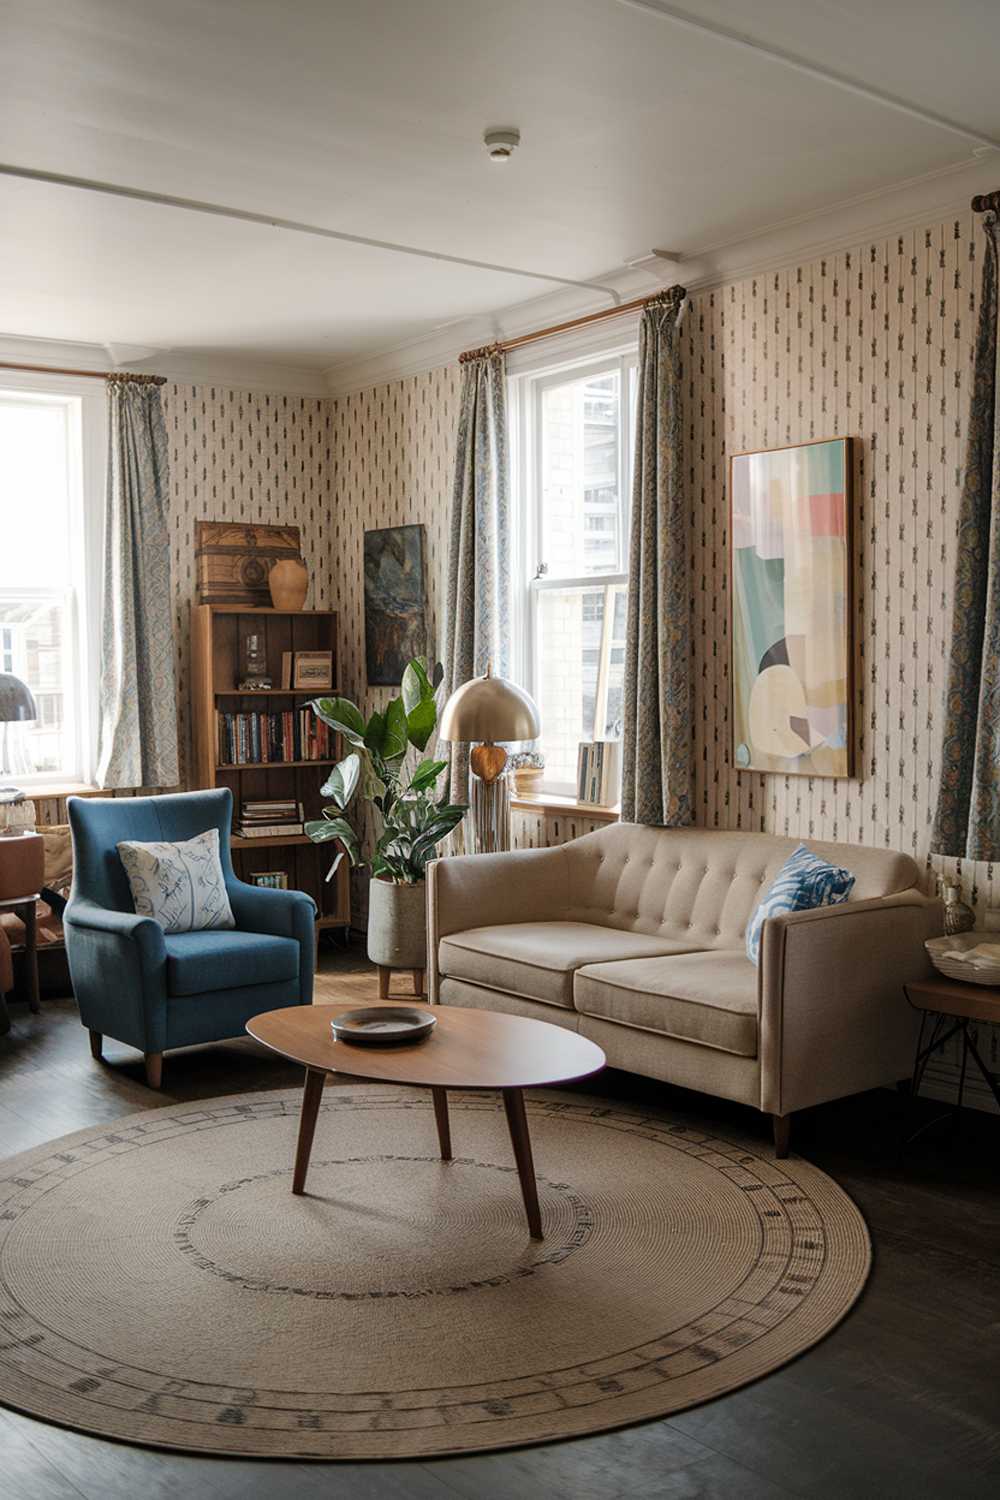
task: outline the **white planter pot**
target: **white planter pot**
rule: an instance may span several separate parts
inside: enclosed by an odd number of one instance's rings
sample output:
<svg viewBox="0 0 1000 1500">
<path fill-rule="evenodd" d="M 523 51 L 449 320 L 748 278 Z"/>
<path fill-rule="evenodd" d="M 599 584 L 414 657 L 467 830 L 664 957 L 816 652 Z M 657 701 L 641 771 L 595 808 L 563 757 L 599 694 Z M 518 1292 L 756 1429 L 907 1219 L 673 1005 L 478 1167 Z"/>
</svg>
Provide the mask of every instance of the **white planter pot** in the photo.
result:
<svg viewBox="0 0 1000 1500">
<path fill-rule="evenodd" d="M 367 950 L 370 961 L 385 968 L 408 969 L 426 969 L 426 882 L 415 884 L 398 884 L 379 878 L 372 878 L 369 887 Z"/>
</svg>

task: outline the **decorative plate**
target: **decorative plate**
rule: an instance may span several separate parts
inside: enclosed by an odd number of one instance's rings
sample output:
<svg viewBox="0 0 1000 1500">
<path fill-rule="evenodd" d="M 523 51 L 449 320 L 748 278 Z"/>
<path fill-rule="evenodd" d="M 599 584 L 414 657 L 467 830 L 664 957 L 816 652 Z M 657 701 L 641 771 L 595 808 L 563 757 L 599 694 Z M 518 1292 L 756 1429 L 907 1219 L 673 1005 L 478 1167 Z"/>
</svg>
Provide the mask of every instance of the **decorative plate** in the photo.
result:
<svg viewBox="0 0 1000 1500">
<path fill-rule="evenodd" d="M 335 1040 L 360 1045 L 391 1045 L 411 1043 L 421 1040 L 428 1036 L 437 1024 L 436 1018 L 427 1010 L 406 1006 L 377 1006 L 357 1009 L 343 1013 L 330 1022 Z"/>
<path fill-rule="evenodd" d="M 989 986 L 1000 985 L 1000 933 L 986 930 L 977 930 L 925 940 L 925 947 L 933 965 L 944 976 L 955 980 Z M 979 947 L 993 951 L 975 952 Z"/>
</svg>

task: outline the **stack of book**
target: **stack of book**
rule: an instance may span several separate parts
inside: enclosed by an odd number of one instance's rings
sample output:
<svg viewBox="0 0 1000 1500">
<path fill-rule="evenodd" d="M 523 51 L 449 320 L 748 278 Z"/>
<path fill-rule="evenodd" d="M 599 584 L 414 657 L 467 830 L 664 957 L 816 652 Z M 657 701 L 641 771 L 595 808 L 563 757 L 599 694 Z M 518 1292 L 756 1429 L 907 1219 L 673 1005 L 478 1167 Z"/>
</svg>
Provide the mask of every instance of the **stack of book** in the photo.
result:
<svg viewBox="0 0 1000 1500">
<path fill-rule="evenodd" d="M 620 795 L 621 771 L 621 745 L 619 741 L 581 742 L 578 751 L 578 802 L 610 808 L 618 802 Z"/>
<path fill-rule="evenodd" d="M 242 802 L 236 831 L 240 837 L 249 838 L 300 835 L 305 831 L 302 803 L 288 798 Z"/>
<path fill-rule="evenodd" d="M 218 751 L 220 765 L 275 764 L 294 761 L 327 759 L 330 755 L 331 735 L 327 725 L 318 720 L 309 706 L 294 711 L 266 712 L 218 713 Z"/>
</svg>

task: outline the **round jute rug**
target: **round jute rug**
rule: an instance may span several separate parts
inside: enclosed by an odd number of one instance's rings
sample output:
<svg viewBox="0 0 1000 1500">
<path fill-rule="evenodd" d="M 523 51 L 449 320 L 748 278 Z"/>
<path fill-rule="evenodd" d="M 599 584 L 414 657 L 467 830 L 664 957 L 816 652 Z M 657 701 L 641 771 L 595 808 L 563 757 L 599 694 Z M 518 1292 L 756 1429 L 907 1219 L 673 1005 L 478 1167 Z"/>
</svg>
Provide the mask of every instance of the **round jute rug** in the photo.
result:
<svg viewBox="0 0 1000 1500">
<path fill-rule="evenodd" d="M 675 1123 L 668 1116 L 573 1095 L 529 1097 L 528 1106 L 546 1239 L 529 1239 L 502 1108 L 492 1094 L 450 1095 L 455 1161 L 439 1161 L 432 1105 L 426 1092 L 367 1085 L 326 1089 L 305 1197 L 289 1193 L 300 1096 L 297 1091 L 260 1093 L 166 1107 L 75 1134 L 0 1164 L 0 1401 L 35 1416 L 117 1439 L 214 1454 L 353 1459 L 439 1455 L 581 1435 L 678 1411 L 758 1378 L 816 1342 L 845 1315 L 864 1285 L 871 1259 L 866 1225 L 850 1199 L 824 1174 L 801 1160 L 774 1161 L 763 1146 Z"/>
</svg>

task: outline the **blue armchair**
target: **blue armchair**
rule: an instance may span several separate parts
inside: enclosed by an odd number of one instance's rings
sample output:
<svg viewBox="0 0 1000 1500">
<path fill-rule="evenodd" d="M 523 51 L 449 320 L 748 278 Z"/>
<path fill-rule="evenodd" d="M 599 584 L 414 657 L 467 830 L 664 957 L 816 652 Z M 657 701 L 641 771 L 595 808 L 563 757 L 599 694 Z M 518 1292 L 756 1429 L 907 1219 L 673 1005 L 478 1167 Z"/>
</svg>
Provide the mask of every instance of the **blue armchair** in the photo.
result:
<svg viewBox="0 0 1000 1500">
<path fill-rule="evenodd" d="M 148 1085 L 160 1087 L 164 1051 L 239 1036 L 251 1016 L 276 1008 L 312 1003 L 315 956 L 315 904 L 306 893 L 248 886 L 235 877 L 230 854 L 232 793 L 225 788 L 161 796 L 107 799 L 70 798 L 68 805 L 74 852 L 74 882 L 63 920 L 69 967 L 83 1025 L 90 1029 L 92 1053 L 100 1060 L 104 1034 L 144 1052 Z M 118 841 L 183 841 L 216 826 L 219 830 L 221 858 L 236 928 L 167 934 L 157 922 L 135 914 L 129 883 L 116 848 Z"/>
</svg>

